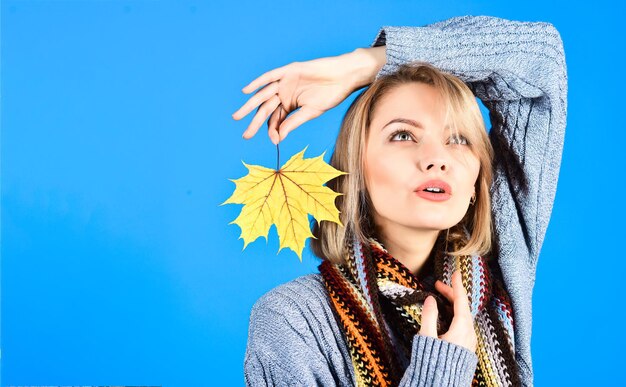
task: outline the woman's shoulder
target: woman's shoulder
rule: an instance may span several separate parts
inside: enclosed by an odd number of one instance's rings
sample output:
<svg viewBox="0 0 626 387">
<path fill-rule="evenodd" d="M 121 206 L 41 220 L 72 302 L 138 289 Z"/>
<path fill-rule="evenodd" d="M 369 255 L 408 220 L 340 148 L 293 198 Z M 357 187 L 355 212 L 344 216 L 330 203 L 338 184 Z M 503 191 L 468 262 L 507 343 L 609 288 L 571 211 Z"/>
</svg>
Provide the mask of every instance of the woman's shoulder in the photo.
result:
<svg viewBox="0 0 626 387">
<path fill-rule="evenodd" d="M 342 333 L 332 308 L 330 299 L 327 294 L 321 274 L 311 274 L 302 276 L 273 288 L 258 299 L 252 308 L 250 319 L 248 351 L 260 348 L 266 353 L 278 352 L 285 353 L 285 347 L 290 347 L 290 351 L 298 351 L 302 348 L 308 348 L 309 353 L 313 348 L 324 356 L 334 358 L 335 363 L 349 355 L 342 340 Z"/>
<path fill-rule="evenodd" d="M 321 274 L 308 274 L 275 287 L 264 294 L 257 300 L 252 309 L 246 354 L 244 363 L 248 385 L 265 384 L 332 385 L 354 385 L 351 357 L 332 309 Z M 272 381 L 268 382 L 268 376 Z"/>
<path fill-rule="evenodd" d="M 299 277 L 275 287 L 264 294 L 257 300 L 252 309 L 251 316 L 251 320 L 257 316 L 270 314 L 290 319 L 301 317 L 305 317 L 330 307 L 330 301 L 327 295 L 322 276 L 318 273 L 314 273 Z"/>
</svg>

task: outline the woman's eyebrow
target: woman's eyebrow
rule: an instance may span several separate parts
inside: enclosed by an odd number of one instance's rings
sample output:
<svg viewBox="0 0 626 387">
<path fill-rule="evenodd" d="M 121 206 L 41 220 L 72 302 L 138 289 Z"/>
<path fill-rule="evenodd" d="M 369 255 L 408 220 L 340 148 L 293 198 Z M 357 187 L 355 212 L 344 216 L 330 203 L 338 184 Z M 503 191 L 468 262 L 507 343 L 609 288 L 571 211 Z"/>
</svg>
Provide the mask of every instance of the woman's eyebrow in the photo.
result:
<svg viewBox="0 0 626 387">
<path fill-rule="evenodd" d="M 407 124 L 413 126 L 417 128 L 423 129 L 423 125 L 419 122 L 410 119 L 402 118 L 394 118 L 385 125 L 381 130 L 381 131 L 385 129 L 388 126 L 393 123 L 402 123 Z"/>
</svg>

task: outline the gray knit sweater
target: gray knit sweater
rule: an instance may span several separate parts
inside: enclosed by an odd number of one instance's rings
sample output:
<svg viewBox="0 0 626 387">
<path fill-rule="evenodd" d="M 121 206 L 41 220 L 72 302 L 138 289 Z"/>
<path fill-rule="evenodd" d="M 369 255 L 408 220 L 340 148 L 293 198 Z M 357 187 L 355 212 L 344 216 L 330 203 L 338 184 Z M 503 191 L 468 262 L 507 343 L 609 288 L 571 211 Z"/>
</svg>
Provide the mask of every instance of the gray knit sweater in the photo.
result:
<svg viewBox="0 0 626 387">
<path fill-rule="evenodd" d="M 426 27 L 383 27 L 372 45 L 386 45 L 387 62 L 377 76 L 394 71 L 400 64 L 415 60 L 426 61 L 464 80 L 490 111 L 491 125 L 490 138 L 496 153 L 492 198 L 496 237 L 496 255 L 506 289 L 511 299 L 514 317 L 514 347 L 517 364 L 524 386 L 532 386 L 533 380 L 530 345 L 531 331 L 531 304 L 537 261 L 552 209 L 560 166 L 566 119 L 567 76 L 561 37 L 552 24 L 509 21 L 497 17 L 455 17 Z M 320 273 L 303 276 L 269 291 L 257 301 L 251 312 L 248 341 L 244 364 L 246 385 L 346 386 L 356 384 L 348 346 L 334 316 Z M 415 334 L 411 361 L 401 380 L 401 386 L 470 386 L 478 359 L 474 352 L 443 340 Z"/>
</svg>

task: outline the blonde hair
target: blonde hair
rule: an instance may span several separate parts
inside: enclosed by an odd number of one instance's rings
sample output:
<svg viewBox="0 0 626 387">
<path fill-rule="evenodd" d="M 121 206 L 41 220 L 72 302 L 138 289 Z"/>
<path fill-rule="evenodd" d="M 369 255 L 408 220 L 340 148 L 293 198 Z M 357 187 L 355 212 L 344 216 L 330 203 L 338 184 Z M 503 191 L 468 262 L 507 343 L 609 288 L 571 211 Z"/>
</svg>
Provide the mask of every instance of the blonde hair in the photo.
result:
<svg viewBox="0 0 626 387">
<path fill-rule="evenodd" d="M 369 237 L 378 237 L 378 232 L 371 213 L 373 207 L 366 189 L 364 170 L 364 158 L 366 141 L 375 106 L 382 98 L 399 85 L 415 82 L 431 85 L 438 91 L 446 106 L 446 115 L 453 130 L 458 132 L 458 128 L 465 128 L 464 134 L 471 145 L 471 149 L 480 161 L 480 169 L 476 185 L 476 200 L 459 223 L 448 230 L 445 237 L 446 246 L 452 246 L 451 255 L 487 254 L 490 250 L 492 242 L 492 226 L 490 192 L 493 152 L 476 99 L 466 84 L 457 77 L 441 71 L 429 64 L 421 62 L 413 62 L 399 67 L 395 72 L 382 76 L 376 80 L 355 99 L 344 116 L 330 163 L 333 167 L 349 173 L 331 180 L 327 184 L 332 190 L 343 194 L 335 198 L 343 227 L 333 222 L 324 221 L 313 224 L 313 234 L 316 239 L 311 239 L 311 247 L 314 254 L 321 258 L 340 264 L 344 263 L 347 252 L 346 242 L 355 235 L 364 244 Z"/>
</svg>

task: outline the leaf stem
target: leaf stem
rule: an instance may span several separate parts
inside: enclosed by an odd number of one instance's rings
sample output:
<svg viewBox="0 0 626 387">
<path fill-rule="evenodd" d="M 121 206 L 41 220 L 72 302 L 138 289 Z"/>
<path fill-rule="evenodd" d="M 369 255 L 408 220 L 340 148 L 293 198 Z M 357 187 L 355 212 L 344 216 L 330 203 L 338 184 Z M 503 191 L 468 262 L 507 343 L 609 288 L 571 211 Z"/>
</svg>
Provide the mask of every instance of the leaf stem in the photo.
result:
<svg viewBox="0 0 626 387">
<path fill-rule="evenodd" d="M 280 168 L 280 153 L 279 144 L 276 144 L 277 152 L 277 165 L 276 170 L 278 171 Z"/>
</svg>

